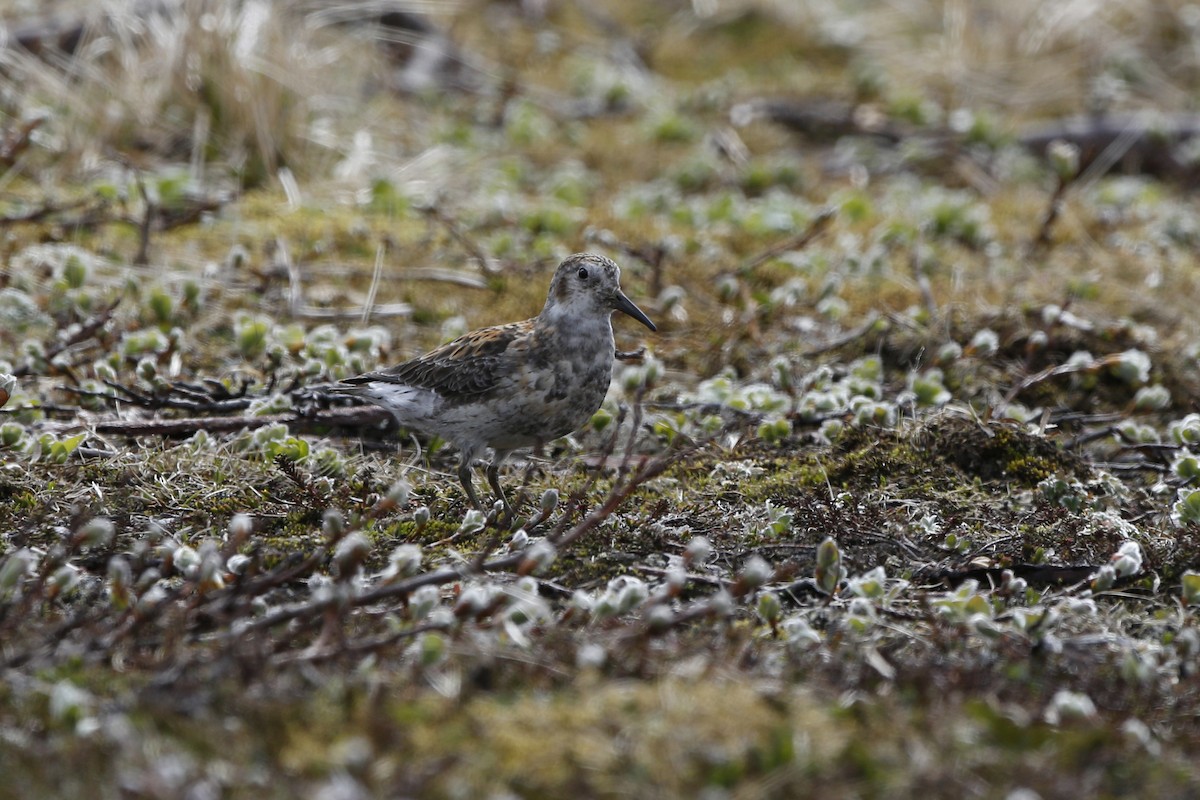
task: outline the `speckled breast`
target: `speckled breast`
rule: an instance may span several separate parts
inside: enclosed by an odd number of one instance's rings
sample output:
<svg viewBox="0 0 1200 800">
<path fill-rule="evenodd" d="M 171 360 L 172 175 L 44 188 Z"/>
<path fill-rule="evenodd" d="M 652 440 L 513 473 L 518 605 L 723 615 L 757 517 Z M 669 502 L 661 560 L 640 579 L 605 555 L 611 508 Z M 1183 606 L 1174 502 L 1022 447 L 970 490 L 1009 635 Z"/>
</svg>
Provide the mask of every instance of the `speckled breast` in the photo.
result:
<svg viewBox="0 0 1200 800">
<path fill-rule="evenodd" d="M 546 442 L 573 432 L 587 422 L 603 401 L 611 382 L 612 356 L 601 355 L 584 362 L 568 358 L 544 364 L 539 368 L 523 370 L 517 381 L 519 388 L 510 398 L 511 404 L 499 414 L 498 429 L 488 443 L 494 446 L 526 446 L 540 442 Z"/>
</svg>

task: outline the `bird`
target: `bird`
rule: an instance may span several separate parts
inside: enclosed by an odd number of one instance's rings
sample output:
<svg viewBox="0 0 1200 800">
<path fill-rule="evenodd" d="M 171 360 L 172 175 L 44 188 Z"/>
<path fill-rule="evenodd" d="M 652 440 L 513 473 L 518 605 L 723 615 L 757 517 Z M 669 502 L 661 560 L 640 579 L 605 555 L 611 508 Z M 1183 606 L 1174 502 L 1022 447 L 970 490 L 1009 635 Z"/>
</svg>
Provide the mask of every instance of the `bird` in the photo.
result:
<svg viewBox="0 0 1200 800">
<path fill-rule="evenodd" d="M 348 378 L 333 388 L 334 393 L 358 397 L 390 411 L 401 427 L 442 438 L 459 450 L 458 477 L 471 503 L 484 512 L 470 475 L 474 461 L 487 447 L 494 451 L 485 475 L 509 520 L 513 514 L 499 481 L 499 467 L 512 451 L 549 442 L 578 430 L 596 413 L 609 389 L 616 352 L 611 317 L 618 310 L 655 332 L 656 324 L 620 290 L 620 267 L 608 257 L 594 253 L 577 253 L 567 257 L 556 267 L 542 311 L 532 319 L 473 330 L 423 355 L 393 367 Z"/>
</svg>

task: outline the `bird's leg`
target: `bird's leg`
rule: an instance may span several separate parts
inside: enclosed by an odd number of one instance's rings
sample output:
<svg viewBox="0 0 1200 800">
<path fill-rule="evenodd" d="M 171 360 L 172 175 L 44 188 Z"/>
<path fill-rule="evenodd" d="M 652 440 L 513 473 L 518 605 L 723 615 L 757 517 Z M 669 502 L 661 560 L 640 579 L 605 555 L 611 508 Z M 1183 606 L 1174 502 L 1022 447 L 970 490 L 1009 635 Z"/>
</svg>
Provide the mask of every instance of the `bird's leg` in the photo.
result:
<svg viewBox="0 0 1200 800">
<path fill-rule="evenodd" d="M 505 525 L 511 523 L 514 517 L 514 512 L 507 500 L 499 481 L 499 467 L 501 463 L 508 454 L 508 451 L 503 451 L 497 450 L 492 460 L 487 469 L 486 473 L 488 481 L 495 495 L 502 501 L 505 513 Z"/>
<path fill-rule="evenodd" d="M 486 514 L 486 512 L 475 491 L 473 485 L 471 471 L 471 461 L 465 458 L 460 465 L 458 472 L 458 476 L 465 490 L 472 505 L 477 509 Z"/>
</svg>

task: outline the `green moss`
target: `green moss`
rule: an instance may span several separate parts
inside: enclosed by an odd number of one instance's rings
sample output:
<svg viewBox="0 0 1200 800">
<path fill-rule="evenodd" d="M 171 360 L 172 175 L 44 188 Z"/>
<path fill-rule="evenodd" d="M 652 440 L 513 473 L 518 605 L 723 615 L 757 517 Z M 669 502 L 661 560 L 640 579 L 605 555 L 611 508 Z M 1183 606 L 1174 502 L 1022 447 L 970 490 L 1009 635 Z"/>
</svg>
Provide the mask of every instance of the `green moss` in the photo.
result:
<svg viewBox="0 0 1200 800">
<path fill-rule="evenodd" d="M 1045 85 L 1046 75 L 1076 75 L 1068 52 L 1010 62 L 990 110 L 968 105 L 940 68 L 911 71 L 913 40 L 936 61 L 941 20 L 881 11 L 860 42 L 860 12 L 832 3 L 817 23 L 784 4 L 662 4 L 613 0 L 601 25 L 581 4 L 551 4 L 544 21 L 513 12 L 514 4 L 440 18 L 455 46 L 497 67 L 482 92 L 433 91 L 400 97 L 378 87 L 396 65 L 382 55 L 359 75 L 339 72 L 371 52 L 341 26 L 320 26 L 322 60 L 338 83 L 301 103 L 306 151 L 289 151 L 299 193 L 287 197 L 258 154 L 224 152 L 231 108 L 220 103 L 202 154 L 205 180 L 246 189 L 196 224 L 150 229 L 150 269 L 129 266 L 142 234 L 134 180 L 91 174 L 92 152 L 129 153 L 131 120 L 115 120 L 119 137 L 74 116 L 97 105 L 71 102 L 71 82 L 32 81 L 5 97 L 14 120 L 56 108 L 9 176 L 4 212 L 15 217 L 49 200 L 65 209 L 40 222 L 9 221 L 1 277 L 0 371 L 21 376 L 2 413 L 63 439 L 88 430 L 81 450 L 59 465 L 0 450 L 0 555 L 55 552 L 88 516 L 107 515 L 118 529 L 113 546 L 69 554 L 81 577 L 76 596 L 40 602 L 35 579 L 19 585 L 24 605 L 0 605 L 6 679 L 0 686 L 0 774 L 13 797 L 89 797 L 215 787 L 232 797 L 373 796 L 696 796 L 713 787 L 737 796 L 958 796 L 1025 789 L 1056 797 L 1067 773 L 1076 793 L 1196 796 L 1195 700 L 1174 667 L 1187 633 L 1177 598 L 1179 573 L 1194 568 L 1200 527 L 1172 524 L 1160 482 L 1161 451 L 1114 441 L 1105 426 L 1129 419 L 1133 388 L 1104 371 L 1041 375 L 1081 350 L 1098 357 L 1134 348 L 1147 352 L 1171 405 L 1136 417 L 1152 437 L 1189 412 L 1200 387 L 1195 360 L 1196 228 L 1188 192 L 1149 180 L 1106 179 L 1071 194 L 1072 214 L 1043 249 L 1028 249 L 1048 200 L 1045 168 L 1019 152 L 1000 152 L 983 192 L 964 193 L 938 145 L 902 131 L 900 146 L 842 137 L 836 147 L 763 117 L 729 131 L 730 109 L 751 97 L 790 97 L 801 114 L 830 97 L 875 98 L 896 120 L 964 134 L 964 159 L 989 153 L 1025 124 L 1073 109 L 1005 105 L 1028 68 L 1041 97 L 1084 97 Z M 194 546 L 225 537 L 234 513 L 252 514 L 255 532 L 240 549 L 270 570 L 326 548 L 321 509 L 338 507 L 353 526 L 402 474 L 415 483 L 412 503 L 366 522 L 368 576 L 402 543 L 421 543 L 427 566 L 468 561 L 497 531 L 453 539 L 467 510 L 448 447 L 366 453 L 345 430 L 287 434 L 346 463 L 319 498 L 277 467 L 217 434 L 189 445 L 93 432 L 100 419 L 181 418 L 193 410 L 98 400 L 86 408 L 66 389 L 104 378 L 148 390 L 133 368 L 145 356 L 164 380 L 283 392 L 284 408 L 326 377 L 294 380 L 302 336 L 327 322 L 342 334 L 363 323 L 366 303 L 411 305 L 411 314 L 368 318 L 391 336 L 379 352 L 362 336 L 352 354 L 366 371 L 435 346 L 450 316 L 475 327 L 526 318 L 540 309 L 556 259 L 582 248 L 601 248 L 621 262 L 623 285 L 660 326 L 654 335 L 614 319 L 620 349 L 647 344 L 665 367 L 648 399 L 670 406 L 671 440 L 682 444 L 721 409 L 692 413 L 698 384 L 727 369 L 740 386 L 791 376 L 789 401 L 865 356 L 878 358 L 876 398 L 891 403 L 934 365 L 953 397 L 943 411 L 903 407 L 898 428 L 844 430 L 831 445 L 795 414 L 709 442 L 632 497 L 555 561 L 538 590 L 551 615 L 520 633 L 499 613 L 421 638 L 403 597 L 254 631 L 243 587 L 171 603 L 165 615 L 107 612 L 108 555 L 133 563 L 134 582 L 162 565 L 147 528 Z M 970 567 L 1104 565 L 1128 537 L 1143 547 L 1149 577 L 1080 604 L 1065 586 L 976 603 L 1007 626 L 1025 603 L 1058 604 L 1060 635 L 1126 641 L 1155 658 L 1145 681 L 1103 647 L 1056 653 L 1024 629 L 989 638 L 969 622 L 929 612 L 941 589 Z M 636 575 L 656 589 L 695 535 L 713 547 L 668 607 L 687 613 L 759 556 L 777 568 L 784 619 L 777 630 L 755 618 L 752 602 L 651 636 L 646 608 L 621 619 L 583 619 L 567 598 Z M 588 464 L 604 445 L 594 429 L 545 447 L 523 476 L 506 469 L 505 487 L 527 484 L 526 517 L 546 487 L 561 491 L 559 511 L 531 537 L 569 528 L 604 502 L 619 475 Z M 805 593 L 817 543 L 833 536 L 851 578 L 876 567 L 913 582 L 865 623 L 860 602 Z M 172 148 L 137 140 L 137 172 L 171 213 L 185 205 L 193 171 L 182 167 L 198 121 L 170 118 Z M 1088 693 L 1097 714 L 1052 727 L 1043 715 L 1058 688 Z M 620 31 L 662 81 L 639 81 L 599 43 L 604 30 Z M 307 576 L 290 576 L 261 597 L 254 613 L 305 603 Z M 1151 26 L 1129 52 L 1179 65 L 1190 59 Z M 83 63 L 115 87 L 144 84 L 104 72 L 156 46 L 139 38 L 138 49 Z M 118 295 L 123 301 L 92 338 L 45 356 Z M 81 707 L 53 711 L 52 690 L 64 681 L 94 696 Z M 794 240 L 823 203 L 840 210 L 821 237 Z M 988 77 L 987 48 L 957 48 L 967 74 Z M 268 320 L 239 353 L 235 319 L 242 312 Z M 1012 391 L 1034 425 L 996 419 Z M 962 351 L 983 327 L 996 332 L 996 352 Z M 428 266 L 476 279 L 480 287 L 410 272 Z M 278 366 L 269 361 L 276 326 L 293 330 Z M 1062 478 L 1072 506 L 1037 489 L 1047 477 Z M 635 450 L 658 456 L 663 440 L 639 430 Z M 95 217 L 76 217 L 70 201 L 108 201 Z M 598 470 L 599 477 L 568 520 L 568 500 Z M 1131 718 L 1172 735 L 1141 742 Z M 126 335 L 146 340 L 134 359 L 119 352 Z M 468 578 L 510 591 L 514 575 Z M 803 621 L 820 641 L 787 641 Z M 767 520 L 783 509 L 792 525 L 772 531 Z M 162 585 L 186 592 L 188 580 L 172 572 Z M 419 530 L 411 514 L 421 504 L 432 516 Z M 1001 41 L 1011 17 L 992 14 Z M 675 307 L 659 291 L 682 286 Z M 314 31 L 293 29 L 292 49 Z"/>
</svg>

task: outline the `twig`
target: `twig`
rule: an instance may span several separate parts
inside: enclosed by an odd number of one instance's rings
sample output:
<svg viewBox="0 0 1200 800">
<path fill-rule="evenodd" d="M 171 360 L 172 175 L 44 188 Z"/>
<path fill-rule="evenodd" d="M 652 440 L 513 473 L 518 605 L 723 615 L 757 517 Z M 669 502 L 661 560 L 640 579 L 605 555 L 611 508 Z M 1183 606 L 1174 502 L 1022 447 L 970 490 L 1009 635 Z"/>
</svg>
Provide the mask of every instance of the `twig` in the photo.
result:
<svg viewBox="0 0 1200 800">
<path fill-rule="evenodd" d="M 1073 450 L 1096 441 L 1118 434 L 1118 429 L 1114 426 L 1107 426 L 1091 430 L 1085 430 L 1075 437 L 1063 443 L 1064 450 Z"/>
<path fill-rule="evenodd" d="M 426 624 L 368 638 L 340 643 L 339 647 L 312 651 L 307 650 L 295 653 L 278 654 L 271 659 L 271 666 L 280 667 L 298 663 L 317 663 L 342 656 L 350 656 L 376 652 L 405 639 L 412 638 L 426 632 L 447 630 L 449 626 L 442 624 Z"/>
<path fill-rule="evenodd" d="M 739 408 L 725 404 L 710 402 L 644 402 L 645 408 L 652 410 L 675 411 L 695 411 L 703 415 L 716 414 L 727 414 L 745 419 L 750 422 L 760 421 L 764 415 L 763 413 Z"/>
<path fill-rule="evenodd" d="M 310 478 L 301 471 L 295 461 L 281 454 L 276 456 L 275 461 L 277 467 L 280 471 L 286 477 L 304 493 L 310 507 L 317 511 L 324 511 L 328 506 L 328 500 L 316 491 Z"/>
<path fill-rule="evenodd" d="M 833 208 L 825 208 L 819 212 L 804 231 L 772 246 L 744 262 L 739 269 L 739 274 L 746 275 L 762 264 L 785 253 L 802 249 L 823 233 L 836 214 Z"/>
<path fill-rule="evenodd" d="M 1193 185 L 1197 177 L 1195 163 L 1179 157 L 1200 135 L 1200 126 L 1195 114 L 1163 115 L 1159 113 L 1134 112 L 1129 114 L 1110 113 L 1055 120 L 1045 127 L 1028 131 L 1019 137 L 1020 143 L 1033 153 L 1044 154 L 1052 143 L 1059 140 L 1068 142 L 1079 148 L 1084 169 L 1082 180 L 1091 181 L 1107 173 L 1119 162 L 1124 161 L 1125 170 Z"/>
<path fill-rule="evenodd" d="M 1134 472 L 1143 471 L 1156 472 L 1161 474 L 1165 474 L 1171 472 L 1169 466 L 1143 459 L 1138 461 L 1126 462 L 1093 462 L 1092 466 L 1098 469 L 1114 472 Z"/>
<path fill-rule="evenodd" d="M 16 162 L 18 157 L 29 145 L 33 132 L 46 121 L 48 115 L 42 114 L 28 119 L 5 132 L 3 140 L 0 144 L 0 165 L 11 168 Z"/>
<path fill-rule="evenodd" d="M 119 297 L 109 305 L 99 311 L 73 331 L 68 328 L 68 335 L 56 341 L 45 348 L 44 359 L 48 362 L 52 361 L 63 352 L 92 338 L 111 320 L 113 313 L 121 301 Z M 16 377 L 20 377 L 30 374 L 32 368 L 27 364 L 21 364 L 14 369 L 12 374 Z"/>
<path fill-rule="evenodd" d="M 412 267 L 410 268 L 389 270 L 389 279 L 404 282 L 423 281 L 448 283 L 475 289 L 489 289 L 487 282 L 477 276 L 458 270 L 443 269 L 434 267 Z M 368 277 L 374 274 L 374 268 L 370 271 L 355 268 L 348 265 L 310 265 L 305 269 L 310 276 L 332 277 L 342 280 L 352 277 Z"/>
<path fill-rule="evenodd" d="M 359 308 L 337 309 L 323 308 L 311 306 L 304 306 L 291 311 L 293 317 L 308 319 L 361 319 L 363 315 L 363 309 Z M 412 306 L 406 303 L 393 303 L 379 306 L 371 309 L 371 316 L 383 318 L 400 317 L 406 317 L 412 315 Z"/>
<path fill-rule="evenodd" d="M 442 225 L 453 238 L 463 246 L 478 264 L 482 272 L 487 273 L 495 271 L 492 261 L 481 247 L 466 233 L 458 222 L 444 213 L 435 205 L 431 205 L 423 209 L 426 215 Z"/>
<path fill-rule="evenodd" d="M 387 245 L 385 239 L 377 247 L 373 271 L 371 281 L 366 298 L 363 305 L 361 320 L 362 325 L 367 325 L 375 302 L 380 281 L 384 256 Z"/>
<path fill-rule="evenodd" d="M 1046 368 L 1023 379 L 1007 392 L 1003 399 L 992 411 L 994 416 L 1000 416 L 1007 408 L 1021 393 L 1038 384 L 1054 377 L 1082 372 L 1094 372 L 1116 363 L 1120 362 L 1121 354 L 1113 354 L 1096 359 L 1084 364 L 1068 363 Z"/>
<path fill-rule="evenodd" d="M 1069 425 L 1077 425 L 1102 424 L 1119 422 L 1128 418 L 1129 414 L 1120 412 L 1109 412 L 1103 413 L 1083 412 L 1067 410 L 1056 413 L 1052 413 L 1048 423 L 1060 428 Z"/>
<path fill-rule="evenodd" d="M 625 362 L 636 363 L 642 363 L 646 353 L 646 348 L 643 346 L 634 351 L 616 351 L 615 356 L 616 360 Z"/>
<path fill-rule="evenodd" d="M 875 327 L 879 320 L 879 315 L 873 311 L 868 314 L 864 323 L 839 337 L 823 344 L 807 349 L 802 353 L 802 357 L 811 358 L 835 350 L 869 334 Z"/>
<path fill-rule="evenodd" d="M 281 423 L 286 424 L 295 429 L 306 430 L 331 426 L 357 428 L 377 426 L 392 419 L 391 414 L 383 409 L 367 406 L 333 408 L 318 411 L 308 415 L 282 414 L 255 416 L 182 418 L 178 419 L 120 420 L 100 420 L 92 426 L 97 433 L 127 436 L 187 436 L 203 430 L 213 433 L 230 432 L 255 429 Z"/>
<path fill-rule="evenodd" d="M 104 384 L 120 394 L 118 395 L 66 385 L 59 387 L 63 391 L 83 397 L 97 398 L 151 409 L 174 408 L 197 413 L 231 413 L 244 410 L 252 404 L 253 398 L 237 398 L 217 401 L 205 400 L 178 399 L 170 396 L 148 395 L 129 387 L 106 380 Z M 180 391 L 173 386 L 174 391 Z"/>
<path fill-rule="evenodd" d="M 54 221 L 64 229 L 87 230 L 115 223 L 130 225 L 139 229 L 139 235 L 147 240 L 151 230 L 165 231 L 196 222 L 206 213 L 220 209 L 227 202 L 227 198 L 197 198 L 178 208 L 170 209 L 155 206 L 152 213 L 146 214 L 139 218 L 119 213 L 108 213 L 109 201 L 101 199 L 85 199 L 63 204 L 44 202 L 41 206 L 21 212 L 0 217 L 0 228 L 21 224 L 35 224 L 45 222 L 56 216 L 83 209 L 77 216 L 65 217 Z"/>
<path fill-rule="evenodd" d="M 158 207 L 156 203 L 152 201 L 139 172 L 135 176 L 137 186 L 145 207 L 143 216 L 139 225 L 139 242 L 138 249 L 133 259 L 133 263 L 137 265 L 145 265 L 149 263 L 148 253 L 150 242 L 150 236 L 152 224 L 157 215 Z"/>
<path fill-rule="evenodd" d="M 158 211 L 158 230 L 161 232 L 197 222 L 207 213 L 219 210 L 230 199 L 226 197 L 219 198 L 198 198 L 192 199 L 185 205 L 179 208 L 164 209 L 160 207 Z"/>
<path fill-rule="evenodd" d="M 286 242 L 281 235 L 274 238 L 274 256 L 277 264 L 282 265 L 287 274 L 289 286 L 288 295 L 288 311 L 293 316 L 297 316 L 299 311 L 303 306 L 303 292 L 302 277 L 298 263 L 291 258 Z"/>
<path fill-rule="evenodd" d="M 688 582 L 700 583 L 710 585 L 719 588 L 727 586 L 732 582 L 724 579 L 694 572 L 686 572 L 685 577 Z M 665 577 L 671 575 L 671 570 L 644 565 L 639 565 L 638 570 L 642 572 Z M 809 546 L 809 549 L 815 549 L 815 546 Z"/>
<path fill-rule="evenodd" d="M 35 223 L 57 214 L 89 206 L 93 201 L 89 199 L 85 199 L 59 205 L 47 201 L 39 207 L 28 210 L 22 213 L 12 214 L 0 217 L 0 227 L 5 227 L 16 224 L 27 223 Z M 101 202 L 96 204 L 93 208 L 100 208 L 107 207 L 105 203 Z"/>
<path fill-rule="evenodd" d="M 1052 229 L 1061 213 L 1063 203 L 1067 190 L 1072 183 L 1070 179 L 1059 176 L 1054 191 L 1049 199 L 1036 235 L 1029 248 L 1029 255 L 1034 254 L 1049 244 Z"/>
</svg>

